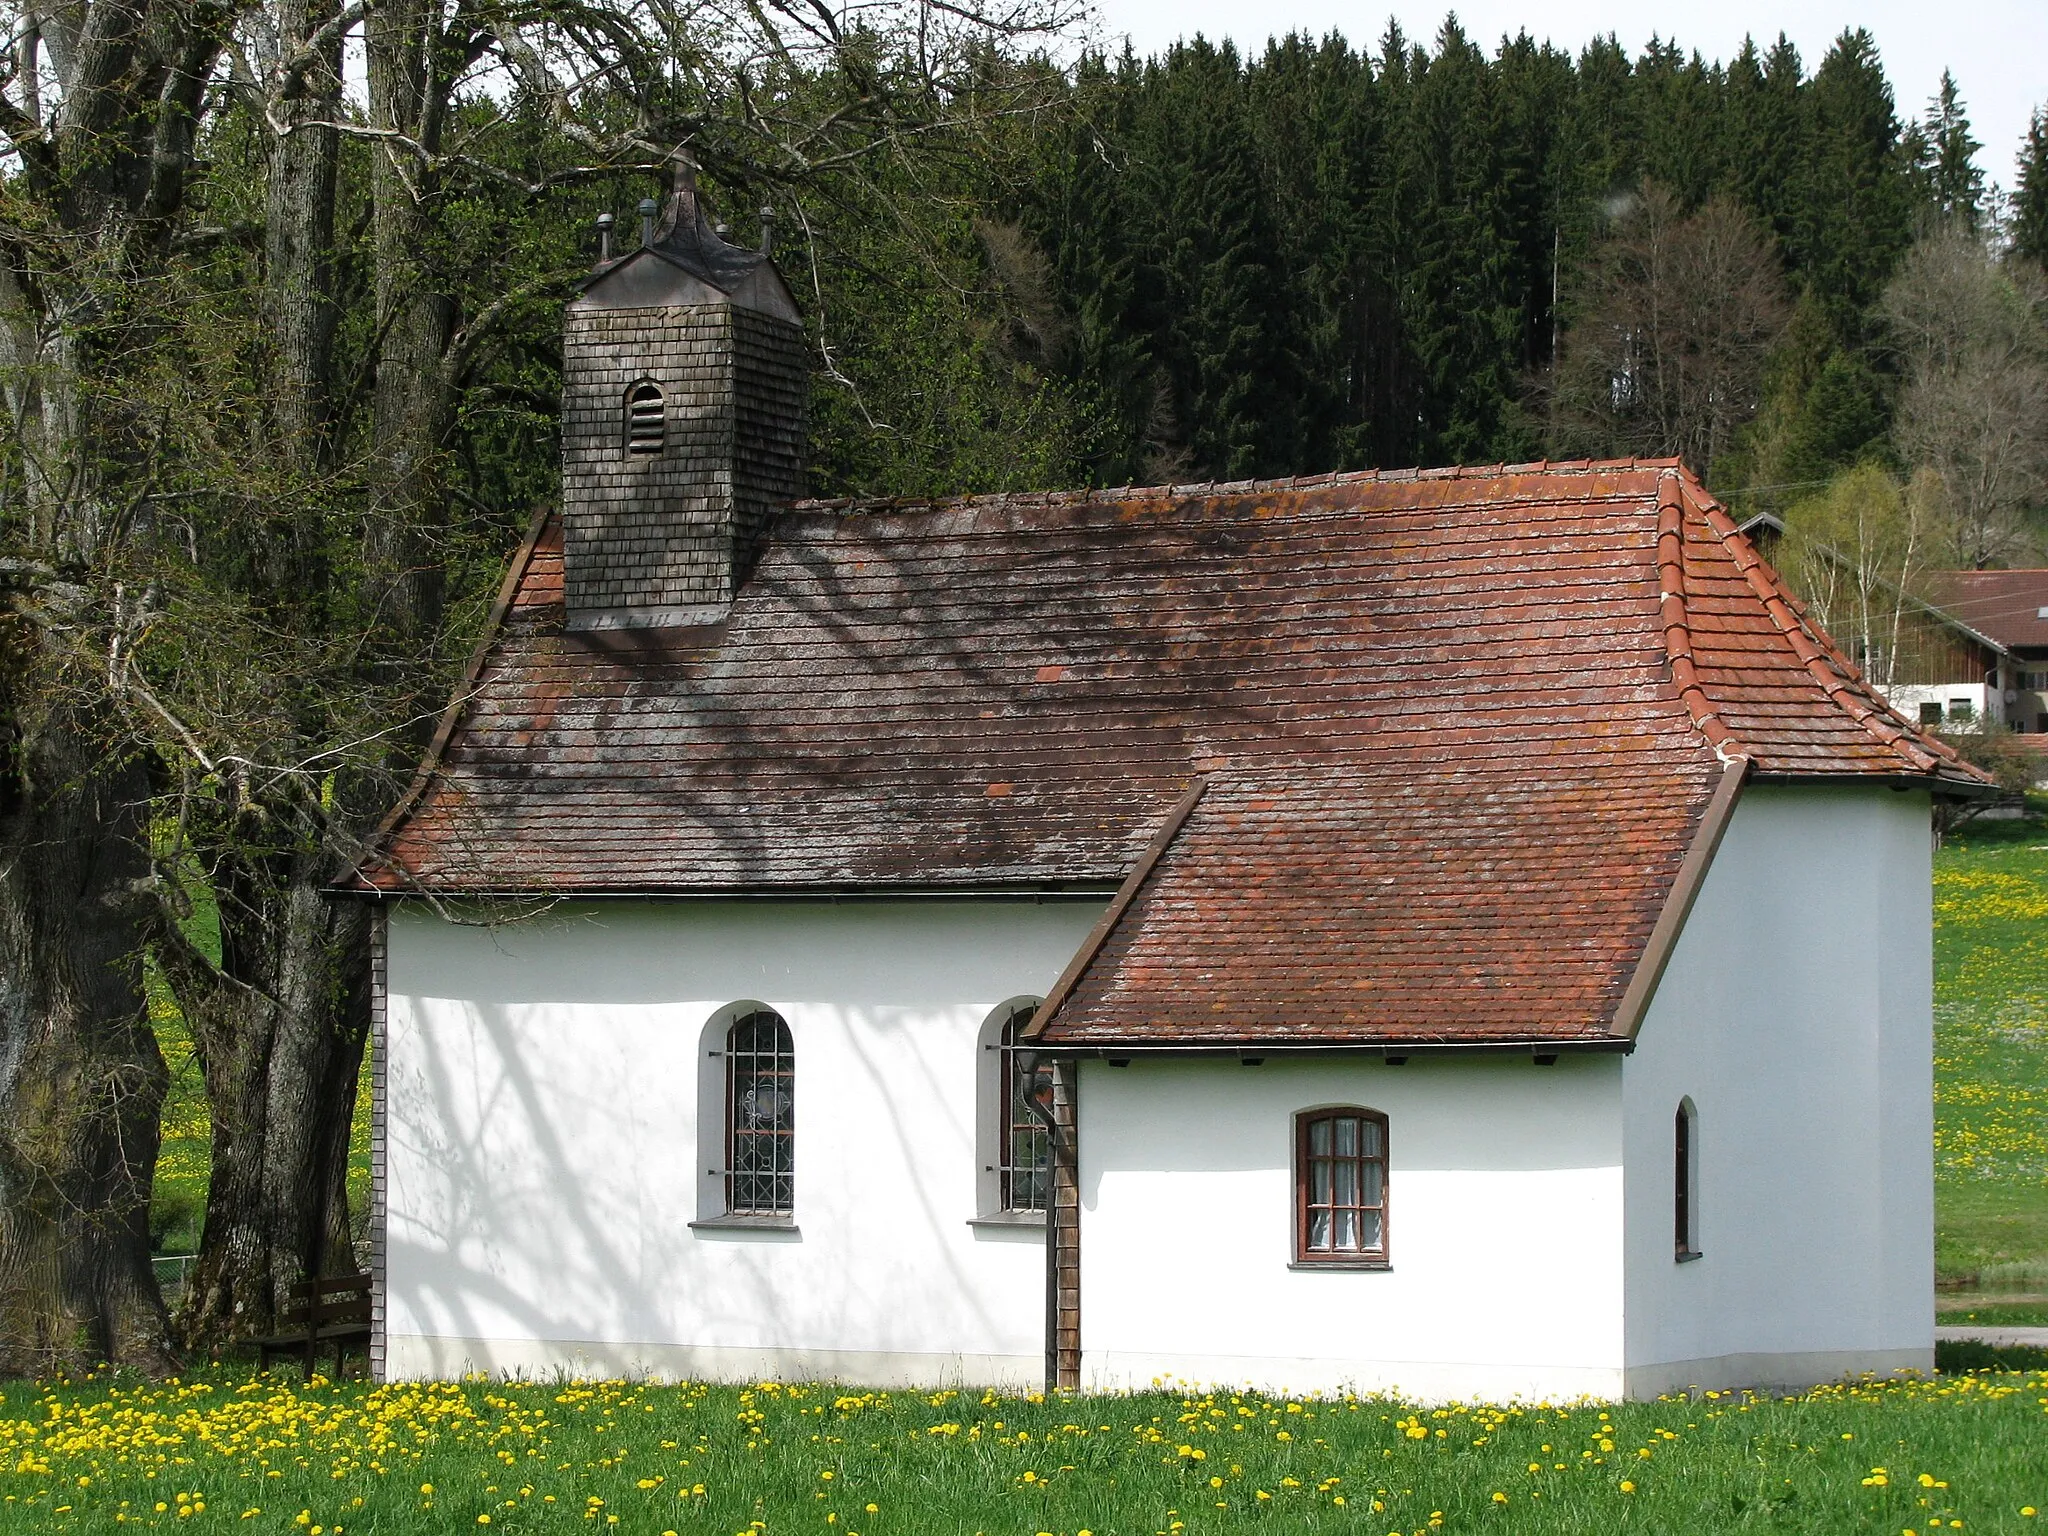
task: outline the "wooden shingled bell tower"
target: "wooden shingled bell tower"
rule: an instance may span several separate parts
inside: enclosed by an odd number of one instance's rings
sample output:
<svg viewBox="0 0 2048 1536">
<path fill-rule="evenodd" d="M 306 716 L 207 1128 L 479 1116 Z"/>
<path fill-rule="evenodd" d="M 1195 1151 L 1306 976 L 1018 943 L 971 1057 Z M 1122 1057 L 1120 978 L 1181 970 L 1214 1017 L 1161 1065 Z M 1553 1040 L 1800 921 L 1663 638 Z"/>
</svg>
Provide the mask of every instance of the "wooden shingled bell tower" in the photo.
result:
<svg viewBox="0 0 2048 1536">
<path fill-rule="evenodd" d="M 564 339 L 562 510 L 568 626 L 573 630 L 647 628 L 708 622 L 724 615 L 755 559 L 770 510 L 801 495 L 806 428 L 807 357 L 797 305 L 771 259 L 765 209 L 761 249 L 733 246 L 701 207 L 691 163 L 678 154 L 666 209 L 642 202 L 639 246 L 617 256 L 610 251 L 608 216 L 598 266 L 567 310 Z"/>
</svg>

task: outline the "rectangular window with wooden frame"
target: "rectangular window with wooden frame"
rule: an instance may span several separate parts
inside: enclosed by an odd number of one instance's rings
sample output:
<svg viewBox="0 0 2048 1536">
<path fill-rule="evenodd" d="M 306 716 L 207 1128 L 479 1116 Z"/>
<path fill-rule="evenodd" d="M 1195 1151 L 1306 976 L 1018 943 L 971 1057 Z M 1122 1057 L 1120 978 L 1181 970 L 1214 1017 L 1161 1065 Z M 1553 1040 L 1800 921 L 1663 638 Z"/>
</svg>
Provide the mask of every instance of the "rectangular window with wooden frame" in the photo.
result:
<svg viewBox="0 0 2048 1536">
<path fill-rule="evenodd" d="M 1296 1119 L 1295 1177 L 1296 1195 L 1294 1262 L 1300 1267 L 1388 1268 L 1389 1141 L 1387 1117 L 1363 1108 L 1341 1107 L 1303 1112 Z"/>
</svg>

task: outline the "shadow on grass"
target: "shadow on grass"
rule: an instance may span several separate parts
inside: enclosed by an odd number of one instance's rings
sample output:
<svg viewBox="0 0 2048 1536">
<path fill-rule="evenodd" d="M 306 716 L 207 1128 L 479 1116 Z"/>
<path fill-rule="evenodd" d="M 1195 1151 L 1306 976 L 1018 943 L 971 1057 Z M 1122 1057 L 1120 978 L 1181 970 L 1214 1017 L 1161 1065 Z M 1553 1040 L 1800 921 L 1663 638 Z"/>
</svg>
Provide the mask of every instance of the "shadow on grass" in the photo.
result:
<svg viewBox="0 0 2048 1536">
<path fill-rule="evenodd" d="M 2048 1348 L 2025 1346 L 1995 1346 L 1972 1340 L 1936 1341 L 1935 1360 L 1937 1374 L 1959 1374 L 1977 1371 L 2048 1371 Z"/>
</svg>

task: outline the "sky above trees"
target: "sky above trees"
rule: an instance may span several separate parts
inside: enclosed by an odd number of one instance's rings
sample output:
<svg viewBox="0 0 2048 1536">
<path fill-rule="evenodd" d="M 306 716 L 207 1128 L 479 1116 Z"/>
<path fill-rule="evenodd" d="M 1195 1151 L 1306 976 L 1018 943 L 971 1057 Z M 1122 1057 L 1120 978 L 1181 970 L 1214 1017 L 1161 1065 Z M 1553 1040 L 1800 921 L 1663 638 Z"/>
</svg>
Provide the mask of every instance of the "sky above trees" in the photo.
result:
<svg viewBox="0 0 2048 1536">
<path fill-rule="evenodd" d="M 1903 118 L 1917 117 L 1937 90 L 1944 67 L 1954 72 L 1982 147 L 1975 160 L 1987 178 L 2010 190 L 2016 157 L 2032 111 L 2048 101 L 2048 78 L 2040 67 L 2048 52 L 2048 5 L 2039 0 L 1979 0 L 1933 7 L 1916 0 L 1540 0 L 1326 0 L 1098 0 L 1101 27 L 1110 39 L 1127 34 L 1141 54 L 1159 51 L 1178 38 L 1201 32 L 1214 41 L 1228 36 L 1242 49 L 1262 47 L 1267 35 L 1299 29 L 1318 35 L 1335 27 L 1362 48 L 1377 43 L 1390 13 L 1410 35 L 1426 42 L 1434 36 L 1446 13 L 1454 9 L 1467 34 L 1491 49 L 1501 35 L 1526 29 L 1536 38 L 1575 50 L 1596 35 L 1612 32 L 1633 56 L 1654 33 L 1724 61 L 1737 52 L 1746 33 L 1765 45 L 1783 30 L 1812 69 L 1844 28 L 1866 27 L 1874 34 Z"/>
</svg>

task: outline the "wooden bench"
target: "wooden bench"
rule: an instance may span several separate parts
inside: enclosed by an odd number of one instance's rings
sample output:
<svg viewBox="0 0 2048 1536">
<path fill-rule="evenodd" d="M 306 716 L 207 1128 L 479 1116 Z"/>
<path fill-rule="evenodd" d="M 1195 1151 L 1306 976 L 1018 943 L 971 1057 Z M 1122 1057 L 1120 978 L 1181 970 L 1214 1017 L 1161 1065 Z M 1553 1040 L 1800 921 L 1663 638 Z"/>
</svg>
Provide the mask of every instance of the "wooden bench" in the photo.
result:
<svg viewBox="0 0 2048 1536">
<path fill-rule="evenodd" d="M 262 1369 L 268 1369 L 273 1355 L 301 1354 L 306 1378 L 312 1377 L 317 1357 L 331 1347 L 334 1355 L 336 1379 L 342 1375 L 344 1354 L 352 1348 L 367 1357 L 371 1333 L 371 1277 L 367 1272 L 301 1281 L 291 1286 L 283 1317 L 284 1332 L 256 1340 Z"/>
</svg>

